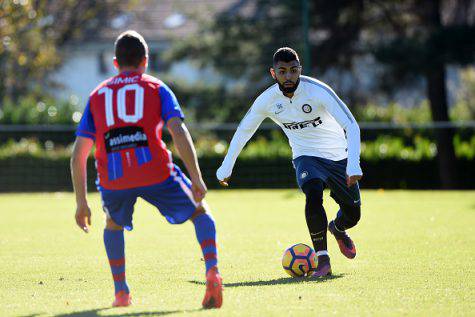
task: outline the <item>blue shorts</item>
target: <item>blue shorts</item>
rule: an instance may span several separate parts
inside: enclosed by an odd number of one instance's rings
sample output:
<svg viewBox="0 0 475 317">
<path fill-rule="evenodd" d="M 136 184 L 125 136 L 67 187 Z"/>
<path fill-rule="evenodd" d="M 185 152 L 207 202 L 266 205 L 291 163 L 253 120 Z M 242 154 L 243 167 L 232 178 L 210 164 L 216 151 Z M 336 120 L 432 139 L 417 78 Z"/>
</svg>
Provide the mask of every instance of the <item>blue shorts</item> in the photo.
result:
<svg viewBox="0 0 475 317">
<path fill-rule="evenodd" d="M 347 159 L 335 161 L 318 157 L 308 156 L 300 156 L 293 160 L 293 164 L 296 171 L 297 181 L 300 188 L 308 181 L 315 178 L 323 181 L 328 188 L 330 188 L 332 197 L 338 204 L 355 205 L 361 205 L 361 201 L 359 187 L 358 183 L 348 188 L 346 184 L 346 173 Z"/>
<path fill-rule="evenodd" d="M 153 185 L 121 190 L 109 190 L 102 188 L 99 189 L 101 194 L 102 202 L 104 211 L 110 216 L 115 223 L 129 230 L 133 230 L 132 217 L 134 210 L 134 206 L 138 197 L 142 198 L 146 201 L 157 207 L 159 211 L 167 220 L 170 224 L 181 224 L 190 218 L 197 207 L 192 195 L 190 180 L 185 176 L 179 168 L 175 165 L 171 176 L 164 181 Z"/>
</svg>

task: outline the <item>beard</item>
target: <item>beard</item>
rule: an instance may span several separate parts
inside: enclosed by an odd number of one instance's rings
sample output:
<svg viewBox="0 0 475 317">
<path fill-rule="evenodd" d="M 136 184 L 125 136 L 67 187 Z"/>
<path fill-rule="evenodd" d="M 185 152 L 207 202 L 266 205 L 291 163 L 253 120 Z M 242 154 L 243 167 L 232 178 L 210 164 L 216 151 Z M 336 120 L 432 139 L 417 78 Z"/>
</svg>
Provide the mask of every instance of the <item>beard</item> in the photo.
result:
<svg viewBox="0 0 475 317">
<path fill-rule="evenodd" d="M 300 81 L 300 78 L 299 78 L 292 87 L 287 87 L 280 83 L 277 79 L 275 80 L 278 84 L 280 90 L 285 94 L 289 94 L 294 93 L 298 86 Z M 288 83 L 287 81 L 286 83 Z"/>
</svg>

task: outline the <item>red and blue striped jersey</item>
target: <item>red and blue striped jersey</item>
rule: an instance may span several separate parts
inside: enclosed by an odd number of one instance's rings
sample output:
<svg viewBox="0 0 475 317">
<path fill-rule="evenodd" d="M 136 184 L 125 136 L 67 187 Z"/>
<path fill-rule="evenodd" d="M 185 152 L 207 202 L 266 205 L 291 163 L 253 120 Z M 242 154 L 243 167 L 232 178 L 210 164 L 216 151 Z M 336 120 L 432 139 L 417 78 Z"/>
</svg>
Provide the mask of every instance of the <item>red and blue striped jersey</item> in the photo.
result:
<svg viewBox="0 0 475 317">
<path fill-rule="evenodd" d="M 172 117 L 185 118 L 174 93 L 162 81 L 149 75 L 131 72 L 124 72 L 116 76 L 108 79 L 99 85 L 91 94 L 83 115 L 76 132 L 77 136 L 92 138 L 96 145 L 95 156 L 97 172 L 97 184 L 99 188 L 118 190 L 151 185 L 164 181 L 169 177 L 173 166 L 171 155 L 161 137 L 163 125 Z"/>
</svg>

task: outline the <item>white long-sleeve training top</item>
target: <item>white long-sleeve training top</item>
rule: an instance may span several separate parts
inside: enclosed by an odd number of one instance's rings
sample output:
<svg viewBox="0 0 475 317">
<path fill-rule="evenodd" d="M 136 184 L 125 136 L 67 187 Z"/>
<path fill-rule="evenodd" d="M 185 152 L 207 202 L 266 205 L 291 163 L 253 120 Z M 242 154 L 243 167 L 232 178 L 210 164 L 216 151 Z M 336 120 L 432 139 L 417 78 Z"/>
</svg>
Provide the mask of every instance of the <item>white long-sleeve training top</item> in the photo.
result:
<svg viewBox="0 0 475 317">
<path fill-rule="evenodd" d="M 360 165 L 360 132 L 358 124 L 348 108 L 329 86 L 319 80 L 301 75 L 299 84 L 292 98 L 285 97 L 276 83 L 259 95 L 241 122 L 232 139 L 226 156 L 216 174 L 218 179 L 222 180 L 231 176 L 236 159 L 243 148 L 265 118 L 269 117 L 280 126 L 288 138 L 292 151 L 294 159 L 300 156 L 314 156 L 336 161 L 348 158 L 346 172 L 350 176 L 363 174 Z"/>
</svg>

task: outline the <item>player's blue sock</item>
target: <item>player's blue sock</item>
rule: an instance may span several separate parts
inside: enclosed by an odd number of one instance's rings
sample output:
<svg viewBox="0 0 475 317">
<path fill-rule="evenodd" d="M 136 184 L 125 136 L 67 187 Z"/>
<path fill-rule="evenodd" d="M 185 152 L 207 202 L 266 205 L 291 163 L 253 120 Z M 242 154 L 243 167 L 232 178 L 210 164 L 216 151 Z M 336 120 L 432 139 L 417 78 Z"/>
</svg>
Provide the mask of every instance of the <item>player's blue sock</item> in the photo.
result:
<svg viewBox="0 0 475 317">
<path fill-rule="evenodd" d="M 197 239 L 201 246 L 206 267 L 206 274 L 211 267 L 217 266 L 217 257 L 216 236 L 216 232 L 214 219 L 210 215 L 205 213 L 200 215 L 194 219 L 194 223 Z"/>
<path fill-rule="evenodd" d="M 128 286 L 126 282 L 125 271 L 125 261 L 124 238 L 124 230 L 112 230 L 104 229 L 104 242 L 112 273 L 114 282 L 115 291 L 116 295 L 119 291 L 125 291 L 128 295 L 129 291 Z"/>
</svg>

